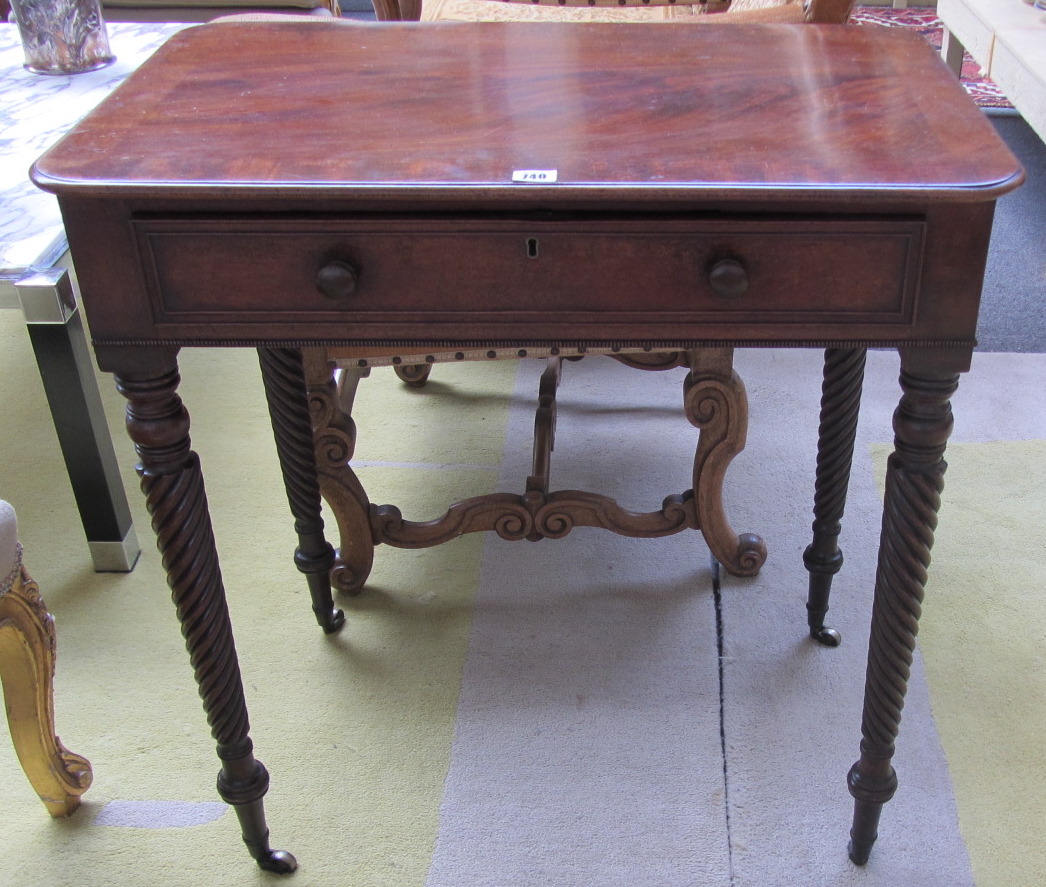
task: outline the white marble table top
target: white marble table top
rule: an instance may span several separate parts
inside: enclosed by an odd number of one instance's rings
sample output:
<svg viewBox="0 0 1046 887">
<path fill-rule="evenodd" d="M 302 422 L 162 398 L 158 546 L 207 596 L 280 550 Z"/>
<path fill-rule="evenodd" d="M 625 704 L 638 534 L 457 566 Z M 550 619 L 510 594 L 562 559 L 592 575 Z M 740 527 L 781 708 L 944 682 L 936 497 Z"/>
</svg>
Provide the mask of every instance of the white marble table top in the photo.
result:
<svg viewBox="0 0 1046 887">
<path fill-rule="evenodd" d="M 0 168 L 0 281 L 16 280 L 31 269 L 50 268 L 67 249 L 56 198 L 37 189 L 27 177 L 31 164 L 159 47 L 186 24 L 154 23 L 108 24 L 109 41 L 117 60 L 112 65 L 95 71 L 63 76 L 33 74 L 24 68 L 24 54 L 16 25 L 0 23 L 0 157 L 4 158 Z"/>
</svg>

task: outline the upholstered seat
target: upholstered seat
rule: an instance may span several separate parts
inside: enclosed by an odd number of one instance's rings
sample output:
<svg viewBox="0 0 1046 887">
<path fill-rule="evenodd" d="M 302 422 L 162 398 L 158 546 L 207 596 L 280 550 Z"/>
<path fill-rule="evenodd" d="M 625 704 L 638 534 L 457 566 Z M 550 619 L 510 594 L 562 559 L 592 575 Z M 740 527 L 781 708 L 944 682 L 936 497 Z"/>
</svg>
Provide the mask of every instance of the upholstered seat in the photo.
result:
<svg viewBox="0 0 1046 887">
<path fill-rule="evenodd" d="M 339 0 L 102 0 L 103 16 L 107 22 L 208 22 L 220 17 L 246 13 L 266 13 L 307 15 L 330 19 L 341 15 Z M 11 14 L 11 0 L 0 0 L 0 15 L 6 20 Z"/>
<path fill-rule="evenodd" d="M 378 19 L 396 19 L 494 21 L 662 21 L 724 24 L 729 22 L 768 23 L 846 23 L 855 0 L 718 0 L 372 0 Z"/>
<path fill-rule="evenodd" d="M 92 774 L 90 762 L 67 750 L 55 734 L 53 696 L 56 638 L 53 620 L 47 611 L 36 582 L 30 578 L 22 563 L 22 550 L 18 541 L 15 511 L 9 503 L 0 500 L 0 672 L 12 742 L 26 776 L 52 816 L 63 817 L 72 814 L 80 804 L 80 796 L 91 786 Z"/>
<path fill-rule="evenodd" d="M 111 22 L 206 22 L 219 17 L 241 13 L 261 12 L 320 16 L 328 18 L 341 15 L 339 0 L 102 0 L 104 18 Z"/>
</svg>

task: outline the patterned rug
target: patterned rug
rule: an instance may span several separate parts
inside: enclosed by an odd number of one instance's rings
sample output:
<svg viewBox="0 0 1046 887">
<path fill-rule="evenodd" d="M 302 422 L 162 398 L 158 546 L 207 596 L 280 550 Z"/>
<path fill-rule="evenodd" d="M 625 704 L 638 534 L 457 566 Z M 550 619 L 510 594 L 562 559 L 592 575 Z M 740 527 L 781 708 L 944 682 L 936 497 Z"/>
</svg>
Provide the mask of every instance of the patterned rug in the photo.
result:
<svg viewBox="0 0 1046 887">
<path fill-rule="evenodd" d="M 510 20 L 615 21 L 663 21 L 667 19 L 684 18 L 707 11 L 707 7 L 686 5 L 646 7 L 625 6 L 625 0 L 620 0 L 622 7 L 600 6 L 591 8 L 574 6 L 560 7 L 544 5 L 539 6 L 523 3 L 489 3 L 478 0 L 424 0 L 423 20 L 495 21 Z M 875 6 L 856 6 L 850 20 L 860 25 L 899 27 L 918 30 L 938 52 L 942 45 L 943 26 L 934 9 L 925 7 L 898 9 Z M 962 84 L 980 108 L 997 110 L 1006 109 L 1012 110 L 1012 106 L 993 81 L 982 76 L 979 64 L 966 52 L 962 68 Z M 754 8 L 766 4 L 753 0 L 745 5 Z"/>
<path fill-rule="evenodd" d="M 885 7 L 857 6 L 850 19 L 857 24 L 907 28 L 919 31 L 935 49 L 941 49 L 943 26 L 934 8 L 919 8 L 897 9 Z M 962 83 L 979 107 L 990 109 L 1012 109 L 1012 106 L 993 81 L 981 75 L 980 65 L 966 52 L 962 68 Z"/>
</svg>

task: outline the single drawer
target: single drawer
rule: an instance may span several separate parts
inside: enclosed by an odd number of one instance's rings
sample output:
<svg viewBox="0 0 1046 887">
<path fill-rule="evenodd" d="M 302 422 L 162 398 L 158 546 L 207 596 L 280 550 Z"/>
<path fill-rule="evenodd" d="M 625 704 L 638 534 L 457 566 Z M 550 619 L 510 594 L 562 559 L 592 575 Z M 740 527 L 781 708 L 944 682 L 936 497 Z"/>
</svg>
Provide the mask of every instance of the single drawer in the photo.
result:
<svg viewBox="0 0 1046 887">
<path fill-rule="evenodd" d="M 736 321 L 743 316 L 763 322 L 827 322 L 906 323 L 913 317 L 925 226 L 920 220 L 701 219 L 681 218 L 526 220 L 441 218 L 426 220 L 279 217 L 275 219 L 142 219 L 135 221 L 157 323 L 272 321 L 300 317 L 379 322 L 446 320 L 456 314 L 521 323 L 555 316 L 628 322 L 629 318 L 688 322 Z"/>
</svg>

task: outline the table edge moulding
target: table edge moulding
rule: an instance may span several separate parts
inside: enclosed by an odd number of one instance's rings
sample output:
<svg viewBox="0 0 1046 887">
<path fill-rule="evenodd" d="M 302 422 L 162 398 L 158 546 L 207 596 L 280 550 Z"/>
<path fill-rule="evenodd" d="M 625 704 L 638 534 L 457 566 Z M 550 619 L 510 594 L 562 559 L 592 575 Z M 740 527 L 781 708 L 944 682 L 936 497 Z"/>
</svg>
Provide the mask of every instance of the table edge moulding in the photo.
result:
<svg viewBox="0 0 1046 887">
<path fill-rule="evenodd" d="M 189 444 L 189 414 L 177 394 L 180 346 L 256 346 L 299 543 L 295 561 L 308 578 L 316 619 L 330 632 L 345 621 L 332 596 L 333 549 L 323 537 L 320 494 L 336 500 L 344 565 L 364 582 L 375 543 L 432 544 L 461 530 L 496 529 L 511 537 L 548 531 L 547 448 L 535 447 L 535 472 L 522 496 L 469 504 L 464 522 L 422 528 L 371 502 L 350 467 L 355 430 L 334 389 L 332 368 L 377 356 L 534 352 L 542 356 L 676 352 L 689 370 L 683 394 L 686 417 L 699 428 L 694 487 L 656 513 L 621 517 L 607 502 L 570 490 L 570 519 L 633 533 L 699 523 L 719 559 L 754 541 L 733 533 L 720 509 L 721 474 L 744 440 L 747 412 L 743 387 L 730 367 L 734 348 L 821 345 L 826 349 L 819 433 L 806 628 L 818 642 L 839 641 L 824 622 L 832 579 L 843 561 L 838 542 L 868 346 L 898 348 L 902 395 L 894 420 L 896 447 L 888 466 L 859 759 L 846 780 L 855 803 L 849 855 L 859 865 L 869 858 L 881 810 L 898 785 L 891 761 L 913 653 L 951 423 L 950 397 L 970 363 L 995 200 L 1023 181 L 1019 164 L 921 37 L 885 29 L 803 25 L 714 28 L 610 24 L 286 24 L 240 22 L 201 27 L 180 33 L 34 166 L 33 180 L 59 197 L 100 362 L 128 400 L 128 428 L 140 458 L 139 472 L 221 764 L 218 791 L 236 809 L 249 851 L 264 869 L 292 871 L 294 856 L 270 848 L 263 807 L 269 775 L 256 759 L 198 459 Z M 557 383 L 554 360 L 541 401 Z"/>
</svg>

